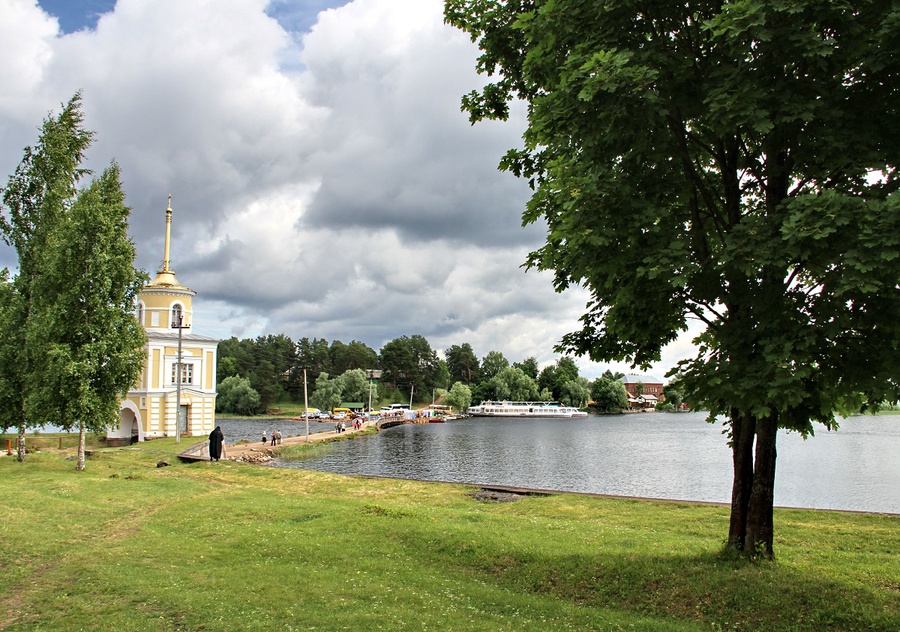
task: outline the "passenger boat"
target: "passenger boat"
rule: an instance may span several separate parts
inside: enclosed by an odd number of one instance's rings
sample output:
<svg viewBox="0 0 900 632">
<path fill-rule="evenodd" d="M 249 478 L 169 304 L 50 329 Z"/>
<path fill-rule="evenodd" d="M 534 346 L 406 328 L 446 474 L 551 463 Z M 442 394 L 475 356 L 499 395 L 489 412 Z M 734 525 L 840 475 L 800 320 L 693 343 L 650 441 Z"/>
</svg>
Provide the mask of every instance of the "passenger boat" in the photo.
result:
<svg viewBox="0 0 900 632">
<path fill-rule="evenodd" d="M 525 402 L 503 401 L 485 401 L 479 405 L 469 408 L 469 413 L 474 416 L 489 417 L 521 417 L 554 418 L 586 417 L 587 413 L 576 408 L 562 405 L 557 402 Z"/>
</svg>

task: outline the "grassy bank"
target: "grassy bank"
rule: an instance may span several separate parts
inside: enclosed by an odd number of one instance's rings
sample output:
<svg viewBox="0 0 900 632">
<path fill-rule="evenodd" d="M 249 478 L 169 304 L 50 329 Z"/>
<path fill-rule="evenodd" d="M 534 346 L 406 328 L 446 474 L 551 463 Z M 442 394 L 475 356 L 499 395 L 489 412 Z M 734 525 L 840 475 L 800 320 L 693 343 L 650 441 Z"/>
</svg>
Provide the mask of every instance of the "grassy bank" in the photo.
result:
<svg viewBox="0 0 900 632">
<path fill-rule="evenodd" d="M 174 439 L 161 439 L 129 448 L 96 450 L 84 473 L 76 473 L 68 453 L 43 450 L 21 464 L 9 457 L 0 457 L 0 489 L 4 502 L 0 541 L 0 629 L 11 630 L 405 630 L 609 630 L 900 630 L 900 524 L 897 517 L 786 510 L 776 511 L 776 563 L 749 564 L 720 555 L 728 514 L 724 507 L 592 498 L 570 495 L 527 497 L 512 503 L 478 503 L 467 486 L 367 479 L 225 462 L 176 463 Z M 157 469 L 160 459 L 174 464 Z"/>
</svg>

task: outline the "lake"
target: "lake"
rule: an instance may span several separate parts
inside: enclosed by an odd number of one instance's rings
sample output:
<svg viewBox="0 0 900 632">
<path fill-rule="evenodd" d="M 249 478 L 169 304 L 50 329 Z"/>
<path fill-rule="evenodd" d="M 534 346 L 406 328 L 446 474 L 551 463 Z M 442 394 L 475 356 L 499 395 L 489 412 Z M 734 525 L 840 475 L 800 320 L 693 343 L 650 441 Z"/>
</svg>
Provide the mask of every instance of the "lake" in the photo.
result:
<svg viewBox="0 0 900 632">
<path fill-rule="evenodd" d="M 334 443 L 326 454 L 295 462 L 278 462 L 275 466 L 326 471 L 337 473 L 489 485 L 499 485 L 665 499 L 729 502 L 732 476 L 731 456 L 721 424 L 706 424 L 704 413 L 644 413 L 571 419 L 503 419 L 473 418 L 441 424 L 402 425 L 367 437 Z M 841 421 L 840 430 L 830 433 L 820 426 L 815 436 L 805 441 L 796 433 L 779 432 L 775 498 L 776 506 L 900 513 L 900 415 L 856 416 Z M 233 442 L 225 420 L 221 420 L 229 443 Z"/>
</svg>

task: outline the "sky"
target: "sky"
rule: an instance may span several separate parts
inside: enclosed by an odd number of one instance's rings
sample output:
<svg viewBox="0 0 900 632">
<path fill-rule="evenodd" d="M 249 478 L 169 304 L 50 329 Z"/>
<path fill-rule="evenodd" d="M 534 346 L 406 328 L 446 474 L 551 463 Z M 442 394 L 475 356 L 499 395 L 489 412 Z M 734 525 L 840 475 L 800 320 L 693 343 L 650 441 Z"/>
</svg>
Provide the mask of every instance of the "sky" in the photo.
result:
<svg viewBox="0 0 900 632">
<path fill-rule="evenodd" d="M 526 183 L 496 168 L 506 150 L 521 146 L 525 108 L 514 106 L 510 121 L 469 124 L 459 99 L 488 80 L 474 72 L 478 50 L 465 34 L 444 24 L 440 0 L 0 0 L 0 40 L 11 53 L 0 56 L 0 177 L 4 184 L 38 134 L 42 121 L 81 90 L 87 128 L 97 133 L 86 162 L 97 174 L 114 160 L 121 166 L 138 266 L 153 276 L 163 260 L 166 199 L 171 193 L 173 213 L 171 260 L 179 281 L 195 290 L 194 332 L 220 338 L 249 338 L 269 334 L 363 342 L 378 351 L 386 342 L 403 335 L 423 335 L 437 351 L 468 342 L 479 357 L 500 350 L 511 363 L 535 356 L 542 368 L 560 357 L 553 349 L 563 335 L 576 329 L 590 295 L 583 288 L 554 293 L 551 274 L 523 269 L 527 253 L 543 245 L 543 225 L 522 226 L 521 215 L 530 193 Z M 670 345 L 648 373 L 660 377 L 694 351 L 688 334 Z M 579 357 L 580 374 L 592 380 L 608 368 L 633 373 L 628 363 L 595 363 Z M 0 266 L 15 268 L 15 252 L 0 244 Z"/>
</svg>

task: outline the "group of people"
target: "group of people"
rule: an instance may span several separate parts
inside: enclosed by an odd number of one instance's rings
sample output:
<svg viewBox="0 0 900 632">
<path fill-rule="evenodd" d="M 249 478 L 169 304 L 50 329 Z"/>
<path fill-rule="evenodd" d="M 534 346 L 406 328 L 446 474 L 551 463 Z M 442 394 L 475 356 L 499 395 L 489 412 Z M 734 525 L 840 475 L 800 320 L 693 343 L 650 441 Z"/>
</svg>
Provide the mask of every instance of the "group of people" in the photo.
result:
<svg viewBox="0 0 900 632">
<path fill-rule="evenodd" d="M 270 433 L 270 445 L 273 446 L 280 445 L 282 442 L 283 436 L 280 430 L 275 430 Z M 262 435 L 262 442 L 264 446 L 267 442 L 267 434 L 264 432 Z"/>
<path fill-rule="evenodd" d="M 335 433 L 339 433 L 344 432 L 347 428 L 347 424 L 342 421 L 336 423 L 334 429 L 335 427 Z M 357 419 L 352 423 L 354 430 L 359 430 L 362 426 L 361 422 Z"/>
<path fill-rule="evenodd" d="M 211 461 L 217 461 L 223 456 L 223 450 L 224 436 L 220 426 L 217 426 L 209 435 L 209 455 Z M 283 436 L 280 430 L 276 430 L 269 433 L 262 433 L 262 442 L 265 446 L 269 441 L 271 446 L 281 445 Z M 339 422 L 335 424 L 335 432 L 339 433 L 343 432 L 347 429 L 347 425 L 343 422 Z M 358 419 L 354 420 L 353 427 L 358 431 L 362 425 Z"/>
</svg>

